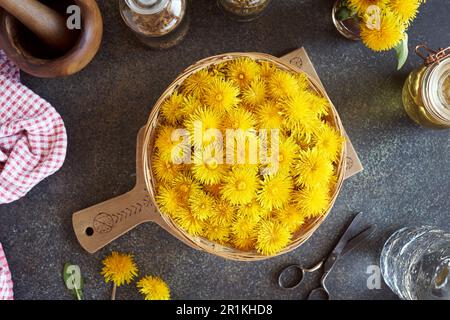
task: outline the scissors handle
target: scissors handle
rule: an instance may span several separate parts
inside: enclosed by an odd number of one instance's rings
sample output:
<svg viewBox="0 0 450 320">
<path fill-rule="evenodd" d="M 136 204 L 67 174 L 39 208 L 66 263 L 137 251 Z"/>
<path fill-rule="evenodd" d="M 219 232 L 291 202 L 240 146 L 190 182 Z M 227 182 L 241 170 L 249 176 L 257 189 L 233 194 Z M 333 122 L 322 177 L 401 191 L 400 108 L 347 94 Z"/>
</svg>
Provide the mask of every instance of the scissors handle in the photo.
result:
<svg viewBox="0 0 450 320">
<path fill-rule="evenodd" d="M 308 296 L 307 300 L 328 300 L 330 299 L 329 294 L 326 288 L 322 287 L 318 287 L 318 288 L 312 290 Z"/>
<path fill-rule="evenodd" d="M 286 267 L 282 269 L 278 276 L 278 283 L 279 287 L 283 289 L 290 290 L 296 288 L 301 284 L 306 273 L 311 273 L 316 271 L 323 266 L 324 261 L 321 261 L 316 265 L 309 269 L 303 268 L 297 264 L 293 264 Z M 288 282 L 284 279 L 286 278 L 288 273 L 293 272 L 297 273 L 295 280 Z"/>
</svg>

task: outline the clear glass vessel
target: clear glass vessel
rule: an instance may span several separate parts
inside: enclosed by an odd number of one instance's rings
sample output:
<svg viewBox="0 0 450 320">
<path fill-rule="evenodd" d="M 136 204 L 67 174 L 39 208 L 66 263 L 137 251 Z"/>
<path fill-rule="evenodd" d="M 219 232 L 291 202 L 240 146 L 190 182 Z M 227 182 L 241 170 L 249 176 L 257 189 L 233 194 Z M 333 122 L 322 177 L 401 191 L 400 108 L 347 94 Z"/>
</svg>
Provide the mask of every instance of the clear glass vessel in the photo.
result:
<svg viewBox="0 0 450 320">
<path fill-rule="evenodd" d="M 402 95 L 404 107 L 409 117 L 422 126 L 439 129 L 445 129 L 450 128 L 450 55 L 436 62 L 427 64 L 412 72 L 408 77 L 404 85 Z"/>
<path fill-rule="evenodd" d="M 253 20 L 257 18 L 265 11 L 269 4 L 271 0 L 218 0 L 218 4 L 221 9 L 231 18 L 238 21 L 244 22 Z"/>
<path fill-rule="evenodd" d="M 388 239 L 383 248 L 381 256 L 380 264 L 383 277 L 388 286 L 401 298 L 407 300 L 450 300 L 450 233 L 431 227 L 426 227 L 408 228 L 404 228 L 397 231 Z"/>
<path fill-rule="evenodd" d="M 351 17 L 347 19 L 343 20 L 338 19 L 337 14 L 342 4 L 342 0 L 336 0 L 332 10 L 332 20 L 338 32 L 343 36 L 348 39 L 357 41 L 361 40 L 360 36 L 359 19 L 356 17 Z"/>
<path fill-rule="evenodd" d="M 144 44 L 152 48 L 159 49 L 164 49 L 169 48 L 178 44 L 185 38 L 189 28 L 189 19 L 187 13 L 187 5 L 186 0 L 119 0 L 121 15 L 126 24 Z"/>
</svg>

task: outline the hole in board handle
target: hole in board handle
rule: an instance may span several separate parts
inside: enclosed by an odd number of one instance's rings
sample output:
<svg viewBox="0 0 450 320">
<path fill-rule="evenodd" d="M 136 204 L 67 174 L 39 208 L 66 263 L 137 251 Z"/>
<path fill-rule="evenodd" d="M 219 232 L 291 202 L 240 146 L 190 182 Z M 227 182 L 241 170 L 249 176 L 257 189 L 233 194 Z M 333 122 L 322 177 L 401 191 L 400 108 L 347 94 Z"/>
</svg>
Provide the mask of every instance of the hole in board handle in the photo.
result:
<svg viewBox="0 0 450 320">
<path fill-rule="evenodd" d="M 87 227 L 85 231 L 86 235 L 90 237 L 91 236 L 94 234 L 94 229 L 91 227 Z"/>
</svg>

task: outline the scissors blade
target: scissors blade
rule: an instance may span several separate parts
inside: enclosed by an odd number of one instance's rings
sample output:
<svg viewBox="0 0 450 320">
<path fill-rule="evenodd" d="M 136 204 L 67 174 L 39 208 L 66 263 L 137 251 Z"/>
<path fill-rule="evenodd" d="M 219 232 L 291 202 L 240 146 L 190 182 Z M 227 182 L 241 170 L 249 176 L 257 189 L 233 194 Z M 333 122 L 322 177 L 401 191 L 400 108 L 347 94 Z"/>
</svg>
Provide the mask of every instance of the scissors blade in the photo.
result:
<svg viewBox="0 0 450 320">
<path fill-rule="evenodd" d="M 362 244 L 362 243 L 371 239 L 376 229 L 376 228 L 371 226 L 367 228 L 362 231 L 357 235 L 350 240 L 348 242 L 342 251 L 340 255 L 340 257 L 344 256 L 355 248 Z"/>
<path fill-rule="evenodd" d="M 342 236 L 341 237 L 331 253 L 326 260 L 324 264 L 324 274 L 330 271 L 337 259 L 341 254 L 343 250 L 349 241 L 358 235 L 365 230 L 362 231 L 361 232 L 359 222 L 364 213 L 360 212 L 353 219 Z"/>
</svg>

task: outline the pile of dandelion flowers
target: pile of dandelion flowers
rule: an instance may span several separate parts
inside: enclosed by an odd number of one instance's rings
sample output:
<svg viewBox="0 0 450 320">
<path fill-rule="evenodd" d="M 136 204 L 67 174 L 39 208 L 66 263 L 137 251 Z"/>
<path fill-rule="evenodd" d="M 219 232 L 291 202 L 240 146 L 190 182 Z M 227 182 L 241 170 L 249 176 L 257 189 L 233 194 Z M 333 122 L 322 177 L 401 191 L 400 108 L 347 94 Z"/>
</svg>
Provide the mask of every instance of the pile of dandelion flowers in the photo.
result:
<svg viewBox="0 0 450 320">
<path fill-rule="evenodd" d="M 184 230 L 190 234 L 194 236 L 198 236 L 202 234 L 204 228 L 205 222 L 200 219 L 189 209 L 179 209 L 176 213 L 175 217 L 174 218 L 175 222 Z"/>
<path fill-rule="evenodd" d="M 153 157 L 152 166 L 153 170 L 157 179 L 165 183 L 169 183 L 173 181 L 178 175 L 182 171 L 182 167 L 164 159 L 160 157 L 158 153 Z"/>
</svg>

